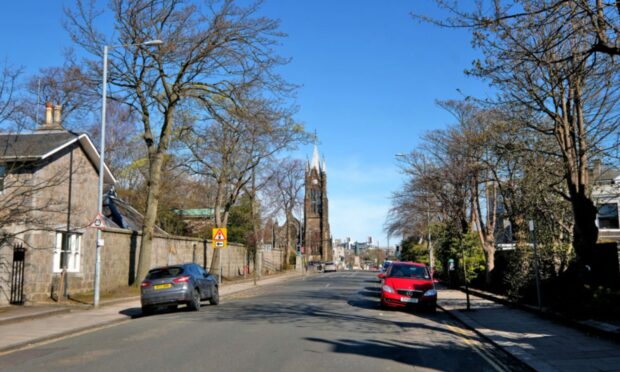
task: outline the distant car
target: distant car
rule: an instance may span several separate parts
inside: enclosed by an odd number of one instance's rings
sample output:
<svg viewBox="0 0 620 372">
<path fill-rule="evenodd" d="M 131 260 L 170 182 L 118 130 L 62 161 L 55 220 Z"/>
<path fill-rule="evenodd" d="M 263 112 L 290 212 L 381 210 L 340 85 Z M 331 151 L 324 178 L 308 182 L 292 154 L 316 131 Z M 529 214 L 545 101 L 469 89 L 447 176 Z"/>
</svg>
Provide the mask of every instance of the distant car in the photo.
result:
<svg viewBox="0 0 620 372">
<path fill-rule="evenodd" d="M 186 304 L 190 310 L 198 311 L 201 304 L 201 300 L 209 300 L 210 304 L 215 305 L 219 304 L 219 288 L 217 277 L 206 272 L 203 268 L 196 264 L 191 263 L 154 268 L 149 271 L 146 277 L 141 283 L 141 302 L 143 315 L 152 313 L 155 307 L 164 305 L 175 306 L 179 304 Z"/>
<path fill-rule="evenodd" d="M 383 282 L 381 289 L 381 307 L 405 307 L 411 305 L 425 308 L 432 312 L 436 311 L 437 297 L 437 292 L 434 283 L 426 265 L 412 262 L 393 262 L 388 268 L 386 273 L 381 273 L 377 275 Z"/>
<path fill-rule="evenodd" d="M 380 269 L 381 272 L 386 272 L 388 267 L 392 264 L 392 261 L 388 260 L 385 260 L 383 264 Z"/>
<path fill-rule="evenodd" d="M 326 272 L 335 272 L 337 271 L 337 267 L 335 263 L 333 262 L 325 262 L 323 266 L 323 271 Z"/>
</svg>

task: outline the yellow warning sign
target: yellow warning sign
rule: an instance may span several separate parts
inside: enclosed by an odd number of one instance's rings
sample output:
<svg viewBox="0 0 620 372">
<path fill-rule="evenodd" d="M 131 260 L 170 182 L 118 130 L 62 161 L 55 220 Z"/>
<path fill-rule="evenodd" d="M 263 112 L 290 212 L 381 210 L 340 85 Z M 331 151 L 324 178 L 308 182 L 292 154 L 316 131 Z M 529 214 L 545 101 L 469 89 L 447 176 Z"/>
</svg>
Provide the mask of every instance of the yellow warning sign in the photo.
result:
<svg viewBox="0 0 620 372">
<path fill-rule="evenodd" d="M 212 233 L 212 244 L 213 248 L 226 248 L 227 244 L 227 229 L 225 228 L 213 228 Z"/>
</svg>

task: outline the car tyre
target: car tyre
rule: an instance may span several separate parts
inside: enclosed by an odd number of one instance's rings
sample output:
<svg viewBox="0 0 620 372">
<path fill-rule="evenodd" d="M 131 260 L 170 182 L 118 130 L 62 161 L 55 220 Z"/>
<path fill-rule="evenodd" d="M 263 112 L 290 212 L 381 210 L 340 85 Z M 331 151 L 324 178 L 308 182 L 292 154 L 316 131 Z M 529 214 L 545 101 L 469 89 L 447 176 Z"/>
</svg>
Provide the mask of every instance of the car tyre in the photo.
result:
<svg viewBox="0 0 620 372">
<path fill-rule="evenodd" d="M 436 313 L 437 309 L 437 305 L 434 303 L 432 304 L 427 306 L 426 308 L 427 312 L 432 313 Z"/>
<path fill-rule="evenodd" d="M 389 308 L 381 298 L 380 303 L 380 308 L 383 310 L 388 310 Z"/>
<path fill-rule="evenodd" d="M 214 286 L 214 290 L 212 295 L 210 299 L 209 298 L 209 303 L 212 305 L 218 305 L 220 300 L 219 299 L 219 290 L 218 286 Z"/>
<path fill-rule="evenodd" d="M 153 314 L 154 313 L 154 309 L 152 306 L 146 305 L 142 305 L 141 309 L 142 311 L 142 315 L 144 316 L 148 316 Z"/>
<path fill-rule="evenodd" d="M 188 308 L 192 311 L 199 311 L 200 307 L 200 299 L 201 297 L 198 289 L 196 288 L 195 288 L 192 294 L 192 298 L 188 304 Z"/>
</svg>

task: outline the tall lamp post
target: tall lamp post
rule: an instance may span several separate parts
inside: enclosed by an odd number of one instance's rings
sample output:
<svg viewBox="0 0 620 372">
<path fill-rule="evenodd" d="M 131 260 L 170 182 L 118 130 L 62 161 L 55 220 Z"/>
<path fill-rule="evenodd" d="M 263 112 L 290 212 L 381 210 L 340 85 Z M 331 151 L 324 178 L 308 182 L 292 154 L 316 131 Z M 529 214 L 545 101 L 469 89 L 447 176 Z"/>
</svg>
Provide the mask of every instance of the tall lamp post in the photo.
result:
<svg viewBox="0 0 620 372">
<path fill-rule="evenodd" d="M 100 146 L 99 172 L 98 199 L 98 217 L 102 216 L 103 210 L 103 193 L 104 173 L 105 163 L 104 159 L 105 151 L 106 107 L 107 89 L 107 67 L 108 51 L 112 49 L 131 46 L 147 46 L 160 45 L 164 42 L 160 40 L 150 40 L 142 43 L 118 45 L 112 46 L 105 45 L 103 51 L 103 73 L 101 123 L 100 135 L 101 139 Z M 95 266 L 94 285 L 94 297 L 93 304 L 95 308 L 99 306 L 100 293 L 101 259 L 101 249 L 103 242 L 101 229 L 97 229 Z"/>
</svg>

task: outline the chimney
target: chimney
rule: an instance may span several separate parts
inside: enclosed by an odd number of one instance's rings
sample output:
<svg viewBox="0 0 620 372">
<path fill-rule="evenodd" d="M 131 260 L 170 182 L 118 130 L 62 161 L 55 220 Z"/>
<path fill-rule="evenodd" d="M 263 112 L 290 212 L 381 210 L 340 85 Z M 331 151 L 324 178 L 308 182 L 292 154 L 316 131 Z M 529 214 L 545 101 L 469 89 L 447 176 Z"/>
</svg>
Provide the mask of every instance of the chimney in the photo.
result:
<svg viewBox="0 0 620 372">
<path fill-rule="evenodd" d="M 44 126 L 48 127 L 52 125 L 52 108 L 53 106 L 51 102 L 47 102 L 45 106 L 45 119 Z"/>
<path fill-rule="evenodd" d="M 61 127 L 61 112 L 62 106 L 58 104 L 54 106 L 53 119 L 53 125 L 59 127 Z"/>
<path fill-rule="evenodd" d="M 61 105 L 54 105 L 50 102 L 47 102 L 45 106 L 45 120 L 43 124 L 39 126 L 38 131 L 54 131 L 63 130 L 61 123 Z"/>
</svg>

